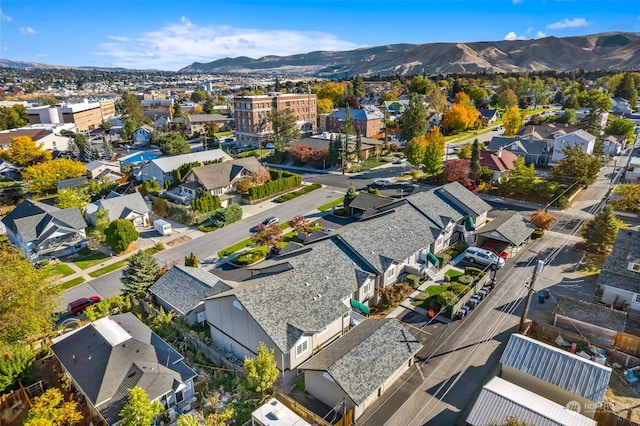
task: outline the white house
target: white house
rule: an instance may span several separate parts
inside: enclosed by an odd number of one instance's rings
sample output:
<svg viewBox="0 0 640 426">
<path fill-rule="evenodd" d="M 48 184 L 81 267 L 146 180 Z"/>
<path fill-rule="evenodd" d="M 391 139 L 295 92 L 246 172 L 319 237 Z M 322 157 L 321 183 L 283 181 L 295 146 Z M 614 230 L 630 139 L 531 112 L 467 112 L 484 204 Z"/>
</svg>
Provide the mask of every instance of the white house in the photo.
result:
<svg viewBox="0 0 640 426">
<path fill-rule="evenodd" d="M 133 139 L 135 143 L 142 143 L 147 144 L 150 142 L 152 133 L 153 133 L 153 128 L 147 125 L 142 125 L 144 126 L 139 127 L 134 131 L 133 135 Z"/>
<path fill-rule="evenodd" d="M 172 172 L 177 169 L 183 164 L 197 162 L 201 164 L 205 162 L 218 160 L 225 161 L 233 160 L 230 156 L 220 149 L 199 152 L 173 156 L 165 156 L 154 159 L 143 165 L 137 177 L 138 180 L 146 181 L 147 180 L 154 180 L 159 183 L 161 187 L 165 187 L 165 182 L 171 182 L 174 178 Z"/>
<path fill-rule="evenodd" d="M 583 130 L 579 129 L 570 133 L 556 137 L 554 140 L 554 148 L 551 163 L 556 163 L 564 157 L 563 149 L 567 145 L 574 147 L 581 147 L 582 151 L 589 154 L 592 154 L 595 146 L 596 137 Z"/>
</svg>

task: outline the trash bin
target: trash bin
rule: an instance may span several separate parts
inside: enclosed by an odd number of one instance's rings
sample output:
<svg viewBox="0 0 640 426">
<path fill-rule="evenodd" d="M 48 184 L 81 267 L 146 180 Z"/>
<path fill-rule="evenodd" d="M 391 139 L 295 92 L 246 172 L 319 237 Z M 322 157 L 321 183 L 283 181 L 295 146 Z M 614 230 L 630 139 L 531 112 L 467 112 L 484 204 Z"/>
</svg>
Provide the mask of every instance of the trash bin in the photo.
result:
<svg viewBox="0 0 640 426">
<path fill-rule="evenodd" d="M 549 299 L 550 297 L 550 293 L 547 289 L 543 290 L 543 294 L 545 299 Z"/>
<path fill-rule="evenodd" d="M 538 296 L 538 300 L 540 304 L 544 304 L 545 302 L 545 298 L 543 294 L 541 293 L 539 293 Z"/>
</svg>

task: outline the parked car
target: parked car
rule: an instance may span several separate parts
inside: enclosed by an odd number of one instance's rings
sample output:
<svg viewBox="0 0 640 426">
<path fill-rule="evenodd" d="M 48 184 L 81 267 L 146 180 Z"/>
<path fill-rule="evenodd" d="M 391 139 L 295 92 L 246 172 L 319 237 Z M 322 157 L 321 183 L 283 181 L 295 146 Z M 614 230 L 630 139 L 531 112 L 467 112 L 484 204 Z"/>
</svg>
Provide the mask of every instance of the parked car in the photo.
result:
<svg viewBox="0 0 640 426">
<path fill-rule="evenodd" d="M 496 269 L 499 269 L 503 267 L 505 263 L 505 259 L 501 258 L 493 252 L 488 250 L 477 247 L 469 247 L 465 252 L 465 259 L 472 263 L 476 263 L 479 265 Z"/>
<path fill-rule="evenodd" d="M 267 218 L 261 222 L 261 225 L 268 226 L 279 223 L 279 219 L 277 217 L 273 216 Z"/>
<path fill-rule="evenodd" d="M 392 163 L 393 164 L 402 164 L 406 162 L 406 159 L 404 158 L 399 158 L 395 159 Z"/>
<path fill-rule="evenodd" d="M 70 315 L 74 315 L 78 314 L 84 311 L 88 307 L 101 301 L 101 297 L 94 295 L 87 298 L 81 298 L 73 301 L 68 304 L 67 309 Z"/>
<path fill-rule="evenodd" d="M 505 251 L 499 251 L 496 246 L 493 245 L 488 243 L 483 243 L 480 247 L 480 248 L 491 251 L 502 258 L 506 260 L 509 258 L 509 253 Z"/>
<path fill-rule="evenodd" d="M 265 146 L 266 149 L 274 149 L 275 147 L 276 146 L 272 143 L 267 143 Z"/>
<path fill-rule="evenodd" d="M 371 184 L 375 186 L 380 186 L 385 187 L 389 185 L 390 184 L 390 180 L 388 179 L 377 179 Z"/>
</svg>

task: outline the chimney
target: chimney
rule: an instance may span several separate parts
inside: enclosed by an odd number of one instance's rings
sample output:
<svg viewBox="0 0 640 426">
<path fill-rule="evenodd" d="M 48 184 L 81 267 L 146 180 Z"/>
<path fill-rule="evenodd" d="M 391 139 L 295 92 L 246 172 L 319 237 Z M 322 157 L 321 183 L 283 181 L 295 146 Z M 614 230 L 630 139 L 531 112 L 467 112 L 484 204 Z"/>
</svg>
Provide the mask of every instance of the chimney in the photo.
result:
<svg viewBox="0 0 640 426">
<path fill-rule="evenodd" d="M 500 158 L 501 158 L 502 154 L 503 147 L 500 147 L 498 151 L 497 152 L 497 157 Z"/>
</svg>

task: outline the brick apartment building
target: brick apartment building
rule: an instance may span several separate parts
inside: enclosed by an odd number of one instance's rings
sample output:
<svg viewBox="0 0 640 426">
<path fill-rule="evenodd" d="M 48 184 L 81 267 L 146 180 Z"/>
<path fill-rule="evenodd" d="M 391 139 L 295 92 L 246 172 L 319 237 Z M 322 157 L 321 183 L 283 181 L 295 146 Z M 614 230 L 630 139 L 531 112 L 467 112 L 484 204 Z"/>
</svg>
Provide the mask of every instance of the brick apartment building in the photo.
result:
<svg viewBox="0 0 640 426">
<path fill-rule="evenodd" d="M 366 106 L 361 109 L 350 109 L 349 114 L 353 121 L 354 130 L 358 130 L 362 136 L 370 138 L 382 132 L 385 126 L 385 121 L 384 112 L 373 106 Z M 346 115 L 346 109 L 341 109 L 329 114 L 326 118 L 326 126 L 325 131 L 338 133 L 344 130 L 343 128 Z"/>
<path fill-rule="evenodd" d="M 273 139 L 273 130 L 267 115 L 273 110 L 284 111 L 289 108 L 297 119 L 297 123 L 302 137 L 316 133 L 317 125 L 317 98 L 315 94 L 308 93 L 304 94 L 284 94 L 277 91 L 266 95 L 246 96 L 235 96 L 234 101 L 234 117 L 236 129 L 235 134 L 238 143 L 256 145 L 269 141 Z"/>
</svg>

